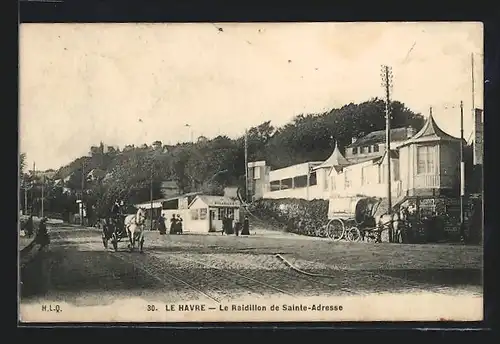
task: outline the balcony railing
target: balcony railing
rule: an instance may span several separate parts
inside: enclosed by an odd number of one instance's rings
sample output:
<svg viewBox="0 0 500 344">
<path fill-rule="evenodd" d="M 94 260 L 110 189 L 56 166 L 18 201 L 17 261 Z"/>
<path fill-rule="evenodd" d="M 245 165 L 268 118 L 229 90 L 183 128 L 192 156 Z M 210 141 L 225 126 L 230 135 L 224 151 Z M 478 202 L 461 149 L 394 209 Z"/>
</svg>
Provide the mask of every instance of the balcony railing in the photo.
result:
<svg viewBox="0 0 500 344">
<path fill-rule="evenodd" d="M 438 175 L 428 175 L 424 174 L 422 175 L 418 175 L 414 177 L 414 187 L 417 188 L 439 188 L 440 186 L 440 176 Z"/>
</svg>

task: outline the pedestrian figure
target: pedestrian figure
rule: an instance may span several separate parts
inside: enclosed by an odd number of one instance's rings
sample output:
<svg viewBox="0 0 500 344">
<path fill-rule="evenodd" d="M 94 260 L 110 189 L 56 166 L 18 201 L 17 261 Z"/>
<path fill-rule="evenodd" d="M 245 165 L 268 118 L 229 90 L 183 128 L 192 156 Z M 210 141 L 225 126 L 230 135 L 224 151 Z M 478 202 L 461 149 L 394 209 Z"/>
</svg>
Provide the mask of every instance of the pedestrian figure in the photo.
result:
<svg viewBox="0 0 500 344">
<path fill-rule="evenodd" d="M 174 213 L 173 215 L 172 213 L 172 216 L 170 220 L 170 234 L 175 234 L 177 220 Z"/>
<path fill-rule="evenodd" d="M 166 234 L 166 230 L 165 219 L 163 215 L 164 214 L 160 214 L 159 218 L 158 219 L 158 229 L 161 235 L 162 235 Z"/>
<path fill-rule="evenodd" d="M 121 213 L 121 207 L 119 202 L 117 198 L 111 208 L 110 213 L 110 217 L 112 220 L 115 226 L 119 225 L 118 224 L 118 219 Z"/>
<path fill-rule="evenodd" d="M 245 216 L 243 223 L 243 228 L 241 234 L 242 235 L 250 235 L 249 228 L 249 221 L 248 216 Z"/>
<path fill-rule="evenodd" d="M 183 221 L 180 215 L 181 214 L 177 214 L 177 228 L 176 232 L 182 234 L 183 232 Z"/>
<path fill-rule="evenodd" d="M 224 235 L 227 231 L 227 219 L 225 215 L 222 218 L 222 229 L 221 234 Z"/>
<path fill-rule="evenodd" d="M 234 234 L 233 227 L 233 219 L 230 215 L 228 218 L 227 216 L 227 230 L 226 234 Z"/>
<path fill-rule="evenodd" d="M 48 233 L 46 224 L 47 218 L 44 217 L 40 222 L 38 232 L 35 239 L 40 245 L 44 246 L 50 243 L 50 239 Z"/>
<path fill-rule="evenodd" d="M 28 217 L 28 220 L 25 225 L 25 231 L 29 239 L 30 238 L 31 238 L 33 234 L 34 228 L 33 219 L 33 215 L 30 215 L 29 219 Z"/>
<path fill-rule="evenodd" d="M 236 221 L 234 225 L 234 232 L 236 236 L 239 236 L 239 234 L 241 230 L 242 224 L 240 223 L 242 222 Z"/>
</svg>

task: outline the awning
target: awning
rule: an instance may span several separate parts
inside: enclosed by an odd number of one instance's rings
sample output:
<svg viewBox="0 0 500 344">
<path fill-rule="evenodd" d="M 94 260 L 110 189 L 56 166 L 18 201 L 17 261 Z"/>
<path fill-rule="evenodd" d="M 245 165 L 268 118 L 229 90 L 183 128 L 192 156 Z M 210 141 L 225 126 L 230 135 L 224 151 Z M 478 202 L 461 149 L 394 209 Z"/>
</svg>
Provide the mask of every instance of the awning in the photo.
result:
<svg viewBox="0 0 500 344">
<path fill-rule="evenodd" d="M 162 202 L 160 201 L 154 201 L 151 203 L 152 202 L 143 203 L 135 205 L 138 208 L 151 209 L 151 208 L 155 209 L 158 208 L 162 208 Z M 152 205 L 152 207 L 150 206 Z"/>
</svg>

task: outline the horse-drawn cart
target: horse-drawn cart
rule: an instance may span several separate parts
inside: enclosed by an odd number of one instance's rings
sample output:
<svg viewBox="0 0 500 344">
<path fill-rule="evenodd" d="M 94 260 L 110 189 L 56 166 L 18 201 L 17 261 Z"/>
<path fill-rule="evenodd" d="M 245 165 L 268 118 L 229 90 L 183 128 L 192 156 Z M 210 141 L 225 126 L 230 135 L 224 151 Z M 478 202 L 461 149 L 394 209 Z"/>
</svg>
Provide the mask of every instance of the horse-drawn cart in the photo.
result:
<svg viewBox="0 0 500 344">
<path fill-rule="evenodd" d="M 335 241 L 339 241 L 343 239 L 354 242 L 362 240 L 373 241 L 380 241 L 380 232 L 375 220 L 375 215 L 382 201 L 380 199 L 367 197 L 349 197 L 345 198 L 339 198 L 329 199 L 328 222 L 326 226 L 328 236 Z"/>
<path fill-rule="evenodd" d="M 108 248 L 108 242 L 111 241 L 114 250 L 117 251 L 118 247 L 118 242 L 127 237 L 127 235 L 124 229 L 124 216 L 121 216 L 117 219 L 106 218 L 102 226 L 102 238 L 103 244 L 106 249 Z"/>
</svg>

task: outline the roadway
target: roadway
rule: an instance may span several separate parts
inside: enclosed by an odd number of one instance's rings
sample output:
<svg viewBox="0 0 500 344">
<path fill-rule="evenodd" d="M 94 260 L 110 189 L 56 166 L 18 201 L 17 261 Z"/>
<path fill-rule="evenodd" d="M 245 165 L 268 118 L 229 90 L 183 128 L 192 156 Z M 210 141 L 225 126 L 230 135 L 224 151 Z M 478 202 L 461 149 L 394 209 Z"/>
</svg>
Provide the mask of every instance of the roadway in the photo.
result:
<svg viewBox="0 0 500 344">
<path fill-rule="evenodd" d="M 336 243 L 329 240 L 276 233 L 258 229 L 247 237 L 223 236 L 219 234 L 160 235 L 156 232 L 147 232 L 143 253 L 128 251 L 127 241 L 120 242 L 118 252 L 104 249 L 99 230 L 66 225 L 55 225 L 50 229 L 51 243 L 22 273 L 21 314 L 29 306 L 44 304 L 68 304 L 79 307 L 104 306 L 126 300 L 141 300 L 145 304 L 168 304 L 188 301 L 218 305 L 241 300 L 268 300 L 274 297 L 286 297 L 296 300 L 314 297 L 353 297 L 387 293 L 404 295 L 423 292 L 435 295 L 465 295 L 479 298 L 482 294 L 481 278 L 482 247 L 453 245 L 413 245 L 354 243 Z"/>
</svg>

